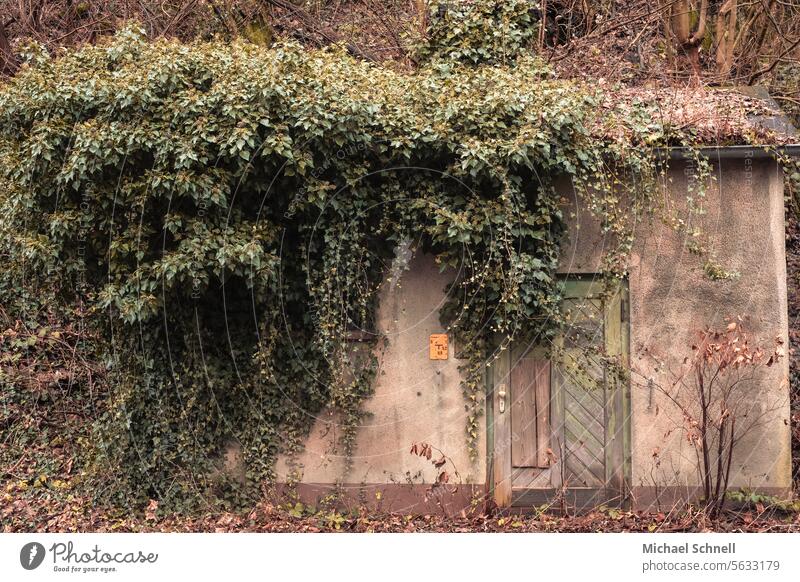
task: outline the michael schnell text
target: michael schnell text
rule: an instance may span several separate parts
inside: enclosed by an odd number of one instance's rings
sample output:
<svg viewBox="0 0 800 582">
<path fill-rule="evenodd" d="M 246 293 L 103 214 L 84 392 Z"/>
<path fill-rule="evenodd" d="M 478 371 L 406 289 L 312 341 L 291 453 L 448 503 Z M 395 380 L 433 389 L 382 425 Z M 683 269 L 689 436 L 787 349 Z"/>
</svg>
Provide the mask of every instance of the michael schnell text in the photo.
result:
<svg viewBox="0 0 800 582">
<path fill-rule="evenodd" d="M 643 544 L 643 554 L 736 554 L 736 542 L 721 545 L 705 543 L 691 543 L 687 542 L 683 544 L 653 543 L 649 543 Z"/>
</svg>

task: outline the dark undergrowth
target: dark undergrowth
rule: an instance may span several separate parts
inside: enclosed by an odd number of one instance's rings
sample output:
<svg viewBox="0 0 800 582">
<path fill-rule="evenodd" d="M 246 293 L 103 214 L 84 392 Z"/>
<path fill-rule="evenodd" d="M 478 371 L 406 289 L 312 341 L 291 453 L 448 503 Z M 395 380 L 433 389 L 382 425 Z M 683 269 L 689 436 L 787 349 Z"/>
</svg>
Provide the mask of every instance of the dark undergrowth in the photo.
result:
<svg viewBox="0 0 800 582">
<path fill-rule="evenodd" d="M 800 487 L 800 361 L 797 350 L 800 345 L 800 226 L 794 212 L 788 211 L 787 216 L 786 247 L 789 332 L 790 346 L 790 377 L 793 474 L 794 488 L 796 492 Z"/>
</svg>

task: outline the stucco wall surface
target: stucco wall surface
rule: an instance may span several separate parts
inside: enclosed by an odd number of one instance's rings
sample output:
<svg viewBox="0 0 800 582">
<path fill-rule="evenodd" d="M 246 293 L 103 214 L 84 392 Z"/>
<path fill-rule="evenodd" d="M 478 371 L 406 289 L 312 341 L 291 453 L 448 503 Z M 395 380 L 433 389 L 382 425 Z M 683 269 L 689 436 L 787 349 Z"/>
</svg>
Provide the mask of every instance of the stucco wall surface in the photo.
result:
<svg viewBox="0 0 800 582">
<path fill-rule="evenodd" d="M 673 162 L 666 201 L 673 215 L 692 220 L 699 227 L 717 264 L 739 276 L 730 280 L 711 280 L 704 271 L 704 259 L 688 251 L 689 235 L 666 226 L 658 217 L 643 218 L 636 226 L 636 241 L 629 268 L 631 391 L 631 486 L 644 505 L 666 492 L 679 496 L 699 484 L 694 450 L 680 429 L 681 418 L 658 391 L 648 388 L 647 379 L 667 387 L 691 349 L 694 332 L 706 326 L 724 326 L 726 316 L 749 316 L 749 329 L 767 345 L 781 337 L 788 347 L 782 175 L 776 164 L 766 160 L 742 159 L 717 164 L 704 201 L 705 215 L 690 217 L 685 202 L 691 167 Z M 375 395 L 364 406 L 371 416 L 360 430 L 352 470 L 344 473 L 344 460 L 336 445 L 336 419 L 327 413 L 319 417 L 299 460 L 303 483 L 389 484 L 432 482 L 436 473 L 430 462 L 408 454 L 412 442 L 427 441 L 449 456 L 461 482 L 483 484 L 486 478 L 485 445 L 476 464 L 469 461 L 464 443 L 465 414 L 458 365 L 451 342 L 449 360 L 428 360 L 428 335 L 443 332 L 438 315 L 451 274 L 441 272 L 430 256 L 416 254 L 402 271 L 390 274 L 381 291 L 379 326 L 389 341 L 382 355 Z M 777 493 L 788 491 L 791 481 L 788 386 L 788 359 L 766 369 L 747 391 L 755 410 L 769 413 L 737 446 L 732 486 L 758 488 Z M 569 225 L 569 239 L 563 248 L 562 273 L 597 274 L 606 241 L 595 219 L 582 210 L 568 183 L 562 185 Z M 279 476 L 288 474 L 284 459 L 278 465 Z"/>
<path fill-rule="evenodd" d="M 298 460 L 302 467 L 302 482 L 360 484 L 389 483 L 401 484 L 432 483 L 438 473 L 430 461 L 410 454 L 412 442 L 428 442 L 449 458 L 446 469 L 455 483 L 485 483 L 485 435 L 479 435 L 478 461 L 471 462 L 466 449 L 466 413 L 461 389 L 460 360 L 455 358 L 454 343 L 450 341 L 448 360 L 429 360 L 429 335 L 445 332 L 439 321 L 439 310 L 446 297 L 446 288 L 453 276 L 452 272 L 441 272 L 433 257 L 419 252 L 406 259 L 406 265 L 392 269 L 381 289 L 377 328 L 386 335 L 386 345 L 378 351 L 379 367 L 374 395 L 363 406 L 370 415 L 359 431 L 352 469 L 345 473 L 345 459 L 336 443 L 337 419 L 330 413 L 323 413 L 317 420 L 306 443 L 304 452 Z M 278 465 L 278 476 L 285 476 L 289 469 L 285 458 Z"/>
<path fill-rule="evenodd" d="M 711 280 L 704 271 L 705 259 L 689 252 L 690 229 L 676 231 L 657 218 L 644 218 L 636 227 L 636 240 L 629 271 L 630 308 L 631 402 L 631 485 L 646 505 L 663 492 L 667 498 L 686 496 L 700 481 L 694 447 L 687 442 L 680 414 L 658 387 L 669 387 L 680 373 L 684 358 L 690 356 L 695 332 L 705 327 L 725 328 L 725 317 L 745 316 L 747 328 L 768 347 L 779 337 L 788 347 L 788 334 L 784 232 L 783 177 L 777 165 L 770 160 L 743 159 L 717 162 L 703 203 L 705 215 L 689 214 L 685 201 L 693 170 L 689 164 L 672 163 L 666 202 L 673 214 L 698 226 L 715 261 L 726 270 L 739 274 L 731 280 Z M 788 358 L 783 358 L 777 365 L 762 369 L 757 379 L 747 387 L 746 397 L 752 400 L 753 413 L 763 418 L 745 435 L 735 449 L 731 487 L 757 488 L 779 494 L 791 486 L 790 432 L 788 390 Z M 573 193 L 571 197 L 570 242 L 564 247 L 562 271 L 573 273 L 597 273 L 603 248 L 608 245 L 595 220 L 582 211 Z"/>
</svg>

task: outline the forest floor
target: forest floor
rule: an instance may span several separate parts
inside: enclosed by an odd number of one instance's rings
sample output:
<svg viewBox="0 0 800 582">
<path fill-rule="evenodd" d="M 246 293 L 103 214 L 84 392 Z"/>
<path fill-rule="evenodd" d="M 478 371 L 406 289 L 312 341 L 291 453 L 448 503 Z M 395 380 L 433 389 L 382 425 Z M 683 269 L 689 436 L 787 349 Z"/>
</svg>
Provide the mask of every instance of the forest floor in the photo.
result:
<svg viewBox="0 0 800 582">
<path fill-rule="evenodd" d="M 800 513 L 777 510 L 758 503 L 735 511 L 728 510 L 718 519 L 712 519 L 701 509 L 687 508 L 665 512 L 644 513 L 605 508 L 578 516 L 564 516 L 541 513 L 525 515 L 507 515 L 477 511 L 449 515 L 436 514 L 416 515 L 393 513 L 376 513 L 363 508 L 344 512 L 306 508 L 299 505 L 277 505 L 264 501 L 245 512 L 211 512 L 192 517 L 162 514 L 155 501 L 141 514 L 121 512 L 116 514 L 96 507 L 87 499 L 73 496 L 68 500 L 42 489 L 0 505 L 0 531 L 7 532 L 281 532 L 649 532 L 800 532 Z"/>
</svg>

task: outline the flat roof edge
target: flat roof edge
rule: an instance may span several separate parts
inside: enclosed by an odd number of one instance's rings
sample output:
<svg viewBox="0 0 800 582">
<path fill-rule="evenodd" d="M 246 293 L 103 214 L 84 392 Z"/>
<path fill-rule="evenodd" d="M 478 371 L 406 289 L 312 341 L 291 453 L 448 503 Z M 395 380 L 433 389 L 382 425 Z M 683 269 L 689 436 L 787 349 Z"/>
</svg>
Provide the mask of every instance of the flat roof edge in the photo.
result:
<svg viewBox="0 0 800 582">
<path fill-rule="evenodd" d="M 800 143 L 780 146 L 750 145 L 716 146 L 707 146 L 695 148 L 680 147 L 670 148 L 657 148 L 656 152 L 659 157 L 671 159 L 691 159 L 696 153 L 711 160 L 758 158 L 773 158 L 776 152 L 790 156 L 800 156 Z"/>
</svg>

